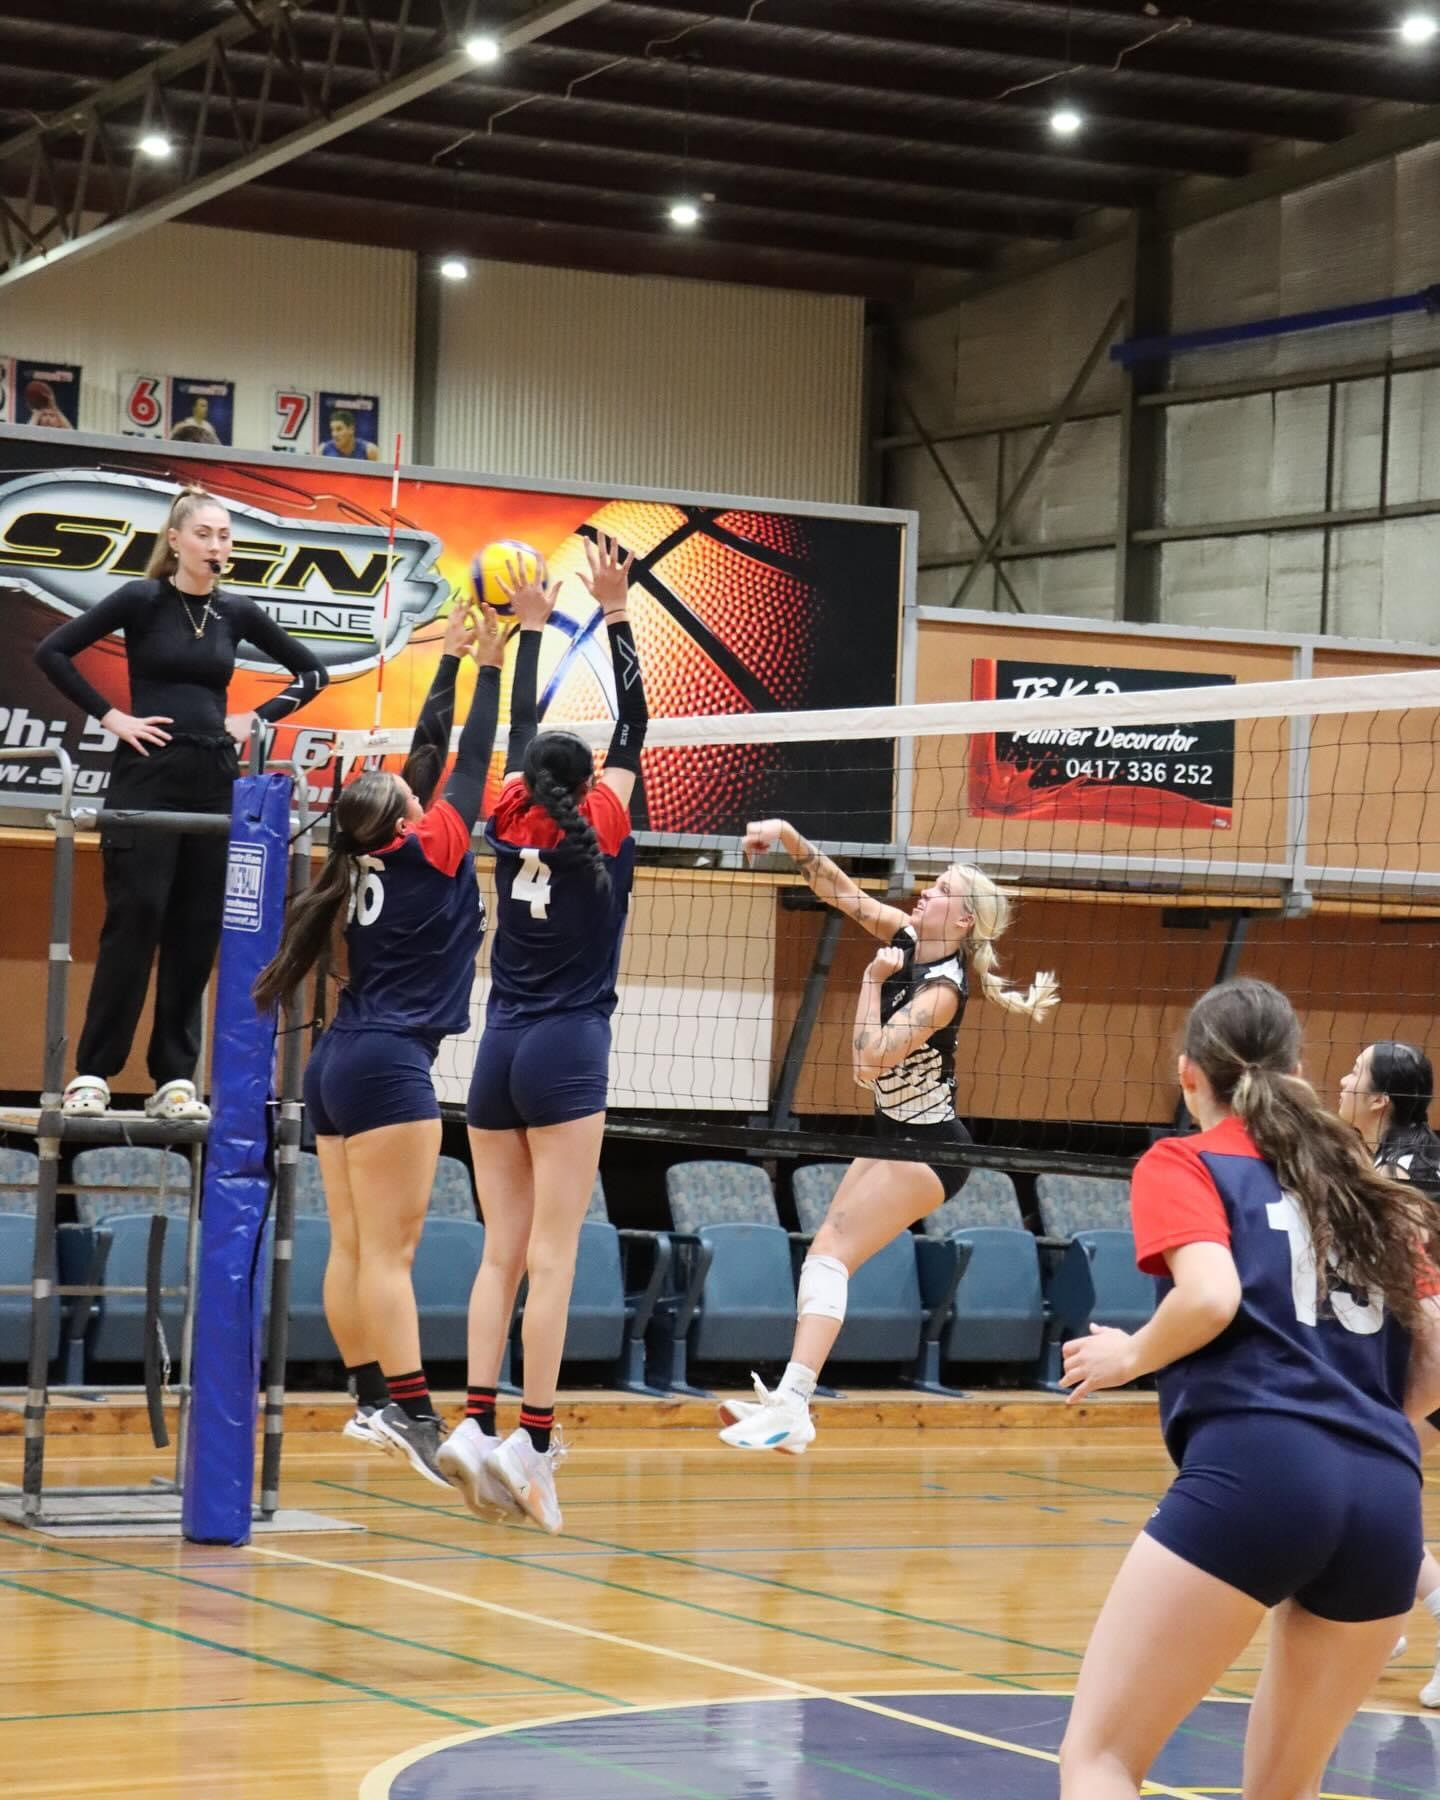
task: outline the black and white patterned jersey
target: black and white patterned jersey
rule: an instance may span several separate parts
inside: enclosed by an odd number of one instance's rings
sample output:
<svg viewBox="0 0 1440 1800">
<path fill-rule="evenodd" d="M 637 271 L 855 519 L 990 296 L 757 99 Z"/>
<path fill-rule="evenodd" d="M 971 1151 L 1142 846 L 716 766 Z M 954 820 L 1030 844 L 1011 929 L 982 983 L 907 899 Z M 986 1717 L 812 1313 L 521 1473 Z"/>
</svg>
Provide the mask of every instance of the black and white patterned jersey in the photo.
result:
<svg viewBox="0 0 1440 1800">
<path fill-rule="evenodd" d="M 909 1053 L 903 1061 L 876 1077 L 872 1084 L 877 1110 L 889 1119 L 906 1124 L 939 1124 L 955 1118 L 955 1050 L 969 990 L 963 955 L 959 951 L 935 963 L 916 962 L 917 936 L 907 923 L 892 938 L 892 947 L 901 950 L 906 958 L 901 968 L 884 982 L 881 992 L 881 1021 L 886 1023 L 924 988 L 937 982 L 950 986 L 958 996 L 955 1017 Z"/>
</svg>

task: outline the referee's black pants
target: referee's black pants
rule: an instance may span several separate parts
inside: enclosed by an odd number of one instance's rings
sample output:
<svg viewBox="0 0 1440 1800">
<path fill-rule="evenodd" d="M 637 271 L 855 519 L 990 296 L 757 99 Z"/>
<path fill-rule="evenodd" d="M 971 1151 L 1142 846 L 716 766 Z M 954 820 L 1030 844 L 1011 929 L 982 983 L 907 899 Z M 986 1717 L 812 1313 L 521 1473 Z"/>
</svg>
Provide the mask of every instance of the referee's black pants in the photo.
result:
<svg viewBox="0 0 1440 1800">
<path fill-rule="evenodd" d="M 106 909 L 95 972 L 76 1058 L 76 1072 L 110 1079 L 128 1060 L 158 949 L 156 997 L 147 1063 L 156 1088 L 173 1079 L 194 1079 L 200 1049 L 204 995 L 220 941 L 228 845 L 224 835 L 190 835 L 117 827 L 105 830 L 102 846 Z M 232 739 L 174 735 L 170 743 L 143 756 L 122 744 L 115 753 L 106 805 L 115 809 L 230 813 L 239 758 Z"/>
</svg>

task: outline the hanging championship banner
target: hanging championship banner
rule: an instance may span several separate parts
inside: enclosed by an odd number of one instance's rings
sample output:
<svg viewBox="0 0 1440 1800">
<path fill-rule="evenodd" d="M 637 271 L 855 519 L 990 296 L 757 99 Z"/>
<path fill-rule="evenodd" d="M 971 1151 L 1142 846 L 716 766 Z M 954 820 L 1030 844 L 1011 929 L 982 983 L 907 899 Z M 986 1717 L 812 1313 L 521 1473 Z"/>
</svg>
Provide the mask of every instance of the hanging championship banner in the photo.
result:
<svg viewBox="0 0 1440 1800">
<path fill-rule="evenodd" d="M 355 460 L 380 461 L 380 402 L 378 396 L 321 391 L 319 395 L 316 425 L 319 451 L 323 455 Z"/>
<path fill-rule="evenodd" d="M 233 444 L 235 382 L 213 378 L 176 377 L 144 372 L 129 372 L 121 378 L 121 432 L 127 436 L 224 446 Z"/>
<path fill-rule="evenodd" d="M 0 422 L 47 429 L 78 430 L 81 375 L 81 366 L 16 358 L 0 358 Z"/>
<path fill-rule="evenodd" d="M 293 387 L 274 390 L 271 450 L 372 462 L 380 460 L 380 398 L 375 395 L 356 394 L 350 391 L 318 391 Z"/>
<path fill-rule="evenodd" d="M 1106 822 L 1157 827 L 1192 827 L 1225 830 L 1232 824 L 1235 728 L 1231 721 L 1133 727 L 1121 724 L 975 735 L 970 744 L 970 806 L 974 817 Z M 977 657 L 971 666 L 973 699 L 1056 699 L 1233 684 L 1234 677 L 1139 668 L 1059 664 Z"/>
</svg>

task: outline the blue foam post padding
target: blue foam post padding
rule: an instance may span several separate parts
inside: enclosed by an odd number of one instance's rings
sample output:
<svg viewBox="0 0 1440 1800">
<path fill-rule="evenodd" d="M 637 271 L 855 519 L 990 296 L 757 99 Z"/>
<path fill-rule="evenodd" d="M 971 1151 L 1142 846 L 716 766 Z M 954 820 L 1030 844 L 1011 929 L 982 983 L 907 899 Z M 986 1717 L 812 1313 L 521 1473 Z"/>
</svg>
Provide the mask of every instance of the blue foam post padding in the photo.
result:
<svg viewBox="0 0 1440 1800">
<path fill-rule="evenodd" d="M 263 1287 L 261 1249 L 270 1191 L 270 1137 L 276 1030 L 274 1017 L 261 1017 L 251 997 L 252 983 L 278 947 L 286 890 L 291 782 L 285 775 L 245 776 L 236 782 L 218 977 L 212 1081 L 213 1114 L 205 1177 L 192 1369 L 193 1391 L 184 1465 L 183 1536 L 194 1542 L 240 1545 L 250 1541 Z"/>
</svg>

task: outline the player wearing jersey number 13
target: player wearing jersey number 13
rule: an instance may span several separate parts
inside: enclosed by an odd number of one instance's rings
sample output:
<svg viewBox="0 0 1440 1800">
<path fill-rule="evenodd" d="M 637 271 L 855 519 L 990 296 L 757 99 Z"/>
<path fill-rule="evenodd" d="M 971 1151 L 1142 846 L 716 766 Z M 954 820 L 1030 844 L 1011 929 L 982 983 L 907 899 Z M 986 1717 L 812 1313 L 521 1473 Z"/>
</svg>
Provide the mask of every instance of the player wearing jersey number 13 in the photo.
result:
<svg viewBox="0 0 1440 1800">
<path fill-rule="evenodd" d="M 1010 923 L 1009 900 L 980 869 L 952 865 L 925 890 L 909 915 L 867 894 L 784 820 L 750 823 L 743 843 L 751 856 L 781 846 L 792 856 L 816 895 L 854 920 L 883 943 L 865 972 L 857 1005 L 853 1043 L 854 1079 L 874 1093 L 876 1136 L 947 1147 L 971 1142 L 954 1106 L 956 1041 L 973 973 L 986 999 L 1038 1023 L 1059 1001 L 1054 976 L 1041 972 L 1024 992 L 1011 987 L 998 973 L 994 943 Z M 858 1159 L 847 1169 L 802 1267 L 797 1293 L 797 1326 L 790 1362 L 773 1395 L 755 1375 L 756 1401 L 723 1401 L 721 1439 L 735 1448 L 802 1454 L 816 1435 L 808 1404 L 845 1319 L 849 1278 L 860 1265 L 964 1184 L 965 1172 L 917 1161 L 890 1159 L 878 1156 Z"/>
<path fill-rule="evenodd" d="M 278 955 L 255 982 L 256 1003 L 270 1008 L 300 986 L 348 912 L 344 935 L 346 974 L 335 1016 L 307 1063 L 303 1095 L 322 1171 L 332 1238 L 324 1285 L 325 1314 L 356 1390 L 357 1412 L 345 1433 L 402 1453 L 419 1473 L 441 1487 L 449 1484 L 435 1464 L 441 1433 L 423 1370 L 411 1268 L 433 1187 L 442 1129 L 431 1071 L 442 1038 L 465 1029 L 484 920 L 469 841 L 481 806 L 498 720 L 501 643 L 493 614 L 476 621 L 458 607 L 451 615 L 441 660 L 417 726 L 404 776 L 367 771 L 344 788 L 335 806 L 326 860 L 313 886 L 290 906 Z M 461 656 L 468 649 L 479 665 L 474 696 L 444 795 L 430 804 L 447 756 Z"/>
<path fill-rule="evenodd" d="M 1440 1402 L 1440 1215 L 1417 1190 L 1381 1175 L 1351 1127 L 1324 1110 L 1300 1074 L 1300 1029 L 1288 999 L 1264 982 L 1239 979 L 1211 990 L 1191 1009 L 1178 1068 L 1184 1101 L 1201 1132 L 1156 1143 L 1133 1172 L 1132 1207 L 1139 1267 L 1157 1277 L 1161 1301 L 1151 1322 L 1135 1335 L 1103 1329 L 1065 1346 L 1065 1384 L 1076 1398 L 1157 1373 L 1165 1443 L 1180 1470 L 1119 1572 L 1087 1648 L 1061 1756 L 1062 1800 L 1133 1800 L 1163 1743 L 1240 1653 L 1268 1609 L 1274 1608 L 1270 1645 L 1247 1729 L 1243 1793 L 1258 1800 L 1313 1800 L 1334 1745 L 1388 1657 L 1413 1598 L 1422 1553 L 1419 1454 L 1413 1422 Z"/>
<path fill-rule="evenodd" d="M 512 566 L 508 591 L 520 626 L 504 784 L 486 831 L 495 855 L 497 914 L 486 1020 L 466 1111 L 487 1235 L 470 1303 L 467 1417 L 441 1452 L 440 1465 L 483 1517 L 506 1495 L 548 1532 L 562 1526 L 553 1473 L 561 1452 L 554 1431 L 554 1406 L 579 1237 L 598 1167 L 607 1100 L 610 1024 L 635 857 L 629 812 L 648 716 L 639 662 L 626 611 L 629 562 L 603 535 L 585 545 L 590 569 L 581 579 L 604 615 L 615 673 L 616 721 L 603 773 L 596 782 L 590 750 L 563 730 L 538 732 L 537 674 L 541 636 L 558 590 Z M 523 1328 L 524 1388 L 520 1427 L 501 1442 L 496 1433 L 495 1390 L 519 1281 L 529 1273 Z"/>
</svg>

